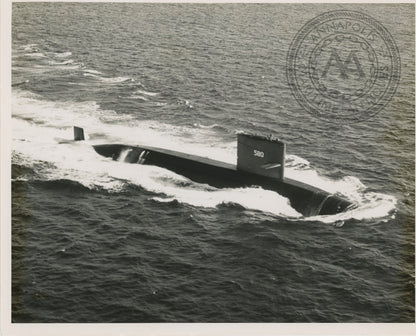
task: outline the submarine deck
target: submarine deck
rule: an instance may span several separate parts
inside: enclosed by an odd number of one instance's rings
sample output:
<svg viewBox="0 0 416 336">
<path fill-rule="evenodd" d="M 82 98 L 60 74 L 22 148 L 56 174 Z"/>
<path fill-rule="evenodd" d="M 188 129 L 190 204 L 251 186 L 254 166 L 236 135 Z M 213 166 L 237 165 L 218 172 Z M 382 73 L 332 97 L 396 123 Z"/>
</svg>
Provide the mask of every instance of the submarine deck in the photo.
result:
<svg viewBox="0 0 416 336">
<path fill-rule="evenodd" d="M 123 146 L 127 148 L 139 148 L 143 150 L 147 150 L 155 153 L 159 153 L 170 156 L 176 158 L 180 158 L 185 160 L 199 163 L 203 165 L 214 167 L 230 171 L 241 172 L 237 167 L 237 165 L 213 159 L 206 157 L 199 156 L 194 154 L 185 153 L 163 148 L 148 146 L 143 146 L 139 145 L 135 146 L 115 145 L 111 146 Z M 281 180 L 275 179 L 270 177 L 266 179 L 282 182 L 293 186 L 299 188 L 306 189 L 312 192 L 319 193 L 329 193 L 317 187 L 289 178 L 285 177 Z"/>
<path fill-rule="evenodd" d="M 237 171 L 237 165 L 221 161 L 216 160 L 206 157 L 175 151 L 162 148 L 153 147 L 149 146 L 137 146 L 145 150 L 153 151 L 180 158 L 195 161 L 207 165 L 213 166 L 226 169 Z"/>
</svg>

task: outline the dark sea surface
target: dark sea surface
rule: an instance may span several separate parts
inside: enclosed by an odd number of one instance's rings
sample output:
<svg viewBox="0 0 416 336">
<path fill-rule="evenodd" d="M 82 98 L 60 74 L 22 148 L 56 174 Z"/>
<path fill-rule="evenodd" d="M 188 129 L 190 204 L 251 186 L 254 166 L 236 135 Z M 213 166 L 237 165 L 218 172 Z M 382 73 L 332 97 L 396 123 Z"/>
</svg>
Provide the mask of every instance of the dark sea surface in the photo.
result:
<svg viewBox="0 0 416 336">
<path fill-rule="evenodd" d="M 12 322 L 414 322 L 414 139 L 414 5 L 175 4 L 13 3 L 12 11 Z M 372 119 L 349 125 L 320 120 L 302 109 L 293 97 L 286 80 L 286 53 L 296 33 L 307 21 L 324 12 L 336 9 L 352 9 L 366 13 L 382 23 L 394 38 L 401 54 L 401 82 L 391 102 Z M 301 217 L 280 194 L 259 188 L 221 189 L 193 182 L 162 168 L 113 161 L 96 154 L 90 144 L 107 143 L 145 144 L 193 153 L 228 162 L 236 161 L 236 134 L 240 130 L 275 135 L 287 143 L 286 175 L 355 201 L 357 208 L 337 215 Z M 84 128 L 89 138 L 84 142 L 71 143 L 73 124 Z"/>
</svg>

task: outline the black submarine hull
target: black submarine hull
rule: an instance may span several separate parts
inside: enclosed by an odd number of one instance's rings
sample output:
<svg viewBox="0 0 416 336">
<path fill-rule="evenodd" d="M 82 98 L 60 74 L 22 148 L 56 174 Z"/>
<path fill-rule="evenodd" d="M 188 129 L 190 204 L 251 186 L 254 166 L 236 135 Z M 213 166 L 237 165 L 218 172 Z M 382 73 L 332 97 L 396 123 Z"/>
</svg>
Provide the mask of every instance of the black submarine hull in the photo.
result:
<svg viewBox="0 0 416 336">
<path fill-rule="evenodd" d="M 158 166 L 169 170 L 186 177 L 193 181 L 200 183 L 204 183 L 219 188 L 229 188 L 258 186 L 266 190 L 272 190 L 289 199 L 292 207 L 304 216 L 325 215 L 330 215 L 342 212 L 351 207 L 352 203 L 340 197 L 328 193 L 322 190 L 307 184 L 287 178 L 276 178 L 268 176 L 262 176 L 251 172 L 240 170 L 234 165 L 210 159 L 197 156 L 164 149 L 149 147 L 141 147 L 118 144 L 93 145 L 96 152 L 102 156 L 130 163 L 135 163 Z"/>
</svg>

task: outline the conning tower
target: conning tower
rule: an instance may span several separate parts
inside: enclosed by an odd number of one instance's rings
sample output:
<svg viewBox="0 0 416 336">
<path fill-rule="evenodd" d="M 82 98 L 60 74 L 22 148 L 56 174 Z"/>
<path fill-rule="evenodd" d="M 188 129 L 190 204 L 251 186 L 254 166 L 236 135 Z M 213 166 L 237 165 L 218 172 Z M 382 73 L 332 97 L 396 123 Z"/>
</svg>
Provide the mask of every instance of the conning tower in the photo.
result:
<svg viewBox="0 0 416 336">
<path fill-rule="evenodd" d="M 278 139 L 271 136 L 267 137 L 259 135 L 255 135 L 239 132 L 241 133 L 237 133 L 237 170 L 253 173 L 257 175 L 283 180 L 284 175 L 286 145 Z"/>
</svg>

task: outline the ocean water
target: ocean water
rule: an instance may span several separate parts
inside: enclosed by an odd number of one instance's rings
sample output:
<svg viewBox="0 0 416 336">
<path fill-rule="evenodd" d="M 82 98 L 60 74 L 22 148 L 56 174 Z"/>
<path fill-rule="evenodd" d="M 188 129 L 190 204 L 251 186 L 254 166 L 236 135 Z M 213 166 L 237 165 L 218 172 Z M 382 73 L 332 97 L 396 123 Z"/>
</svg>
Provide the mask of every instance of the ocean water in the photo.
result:
<svg viewBox="0 0 416 336">
<path fill-rule="evenodd" d="M 414 138 L 414 5 L 339 5 L 251 4 L 13 3 L 12 14 L 12 322 L 414 322 Z M 373 118 L 349 125 L 318 119 L 302 109 L 291 94 L 285 75 L 287 50 L 298 29 L 315 16 L 333 9 L 350 9 L 364 12 L 382 23 L 392 35 L 400 52 L 402 69 L 400 84 L 391 102 Z M 147 144 L 201 155 L 228 162 L 236 162 L 236 130 L 275 135 L 287 143 L 286 175 L 355 201 L 357 208 L 334 216 L 301 217 L 281 194 L 257 188 L 220 189 L 193 182 L 162 168 L 111 161 L 96 154 L 91 145 L 101 143 Z M 85 128 L 87 141 L 71 143 L 73 124 Z"/>
</svg>

